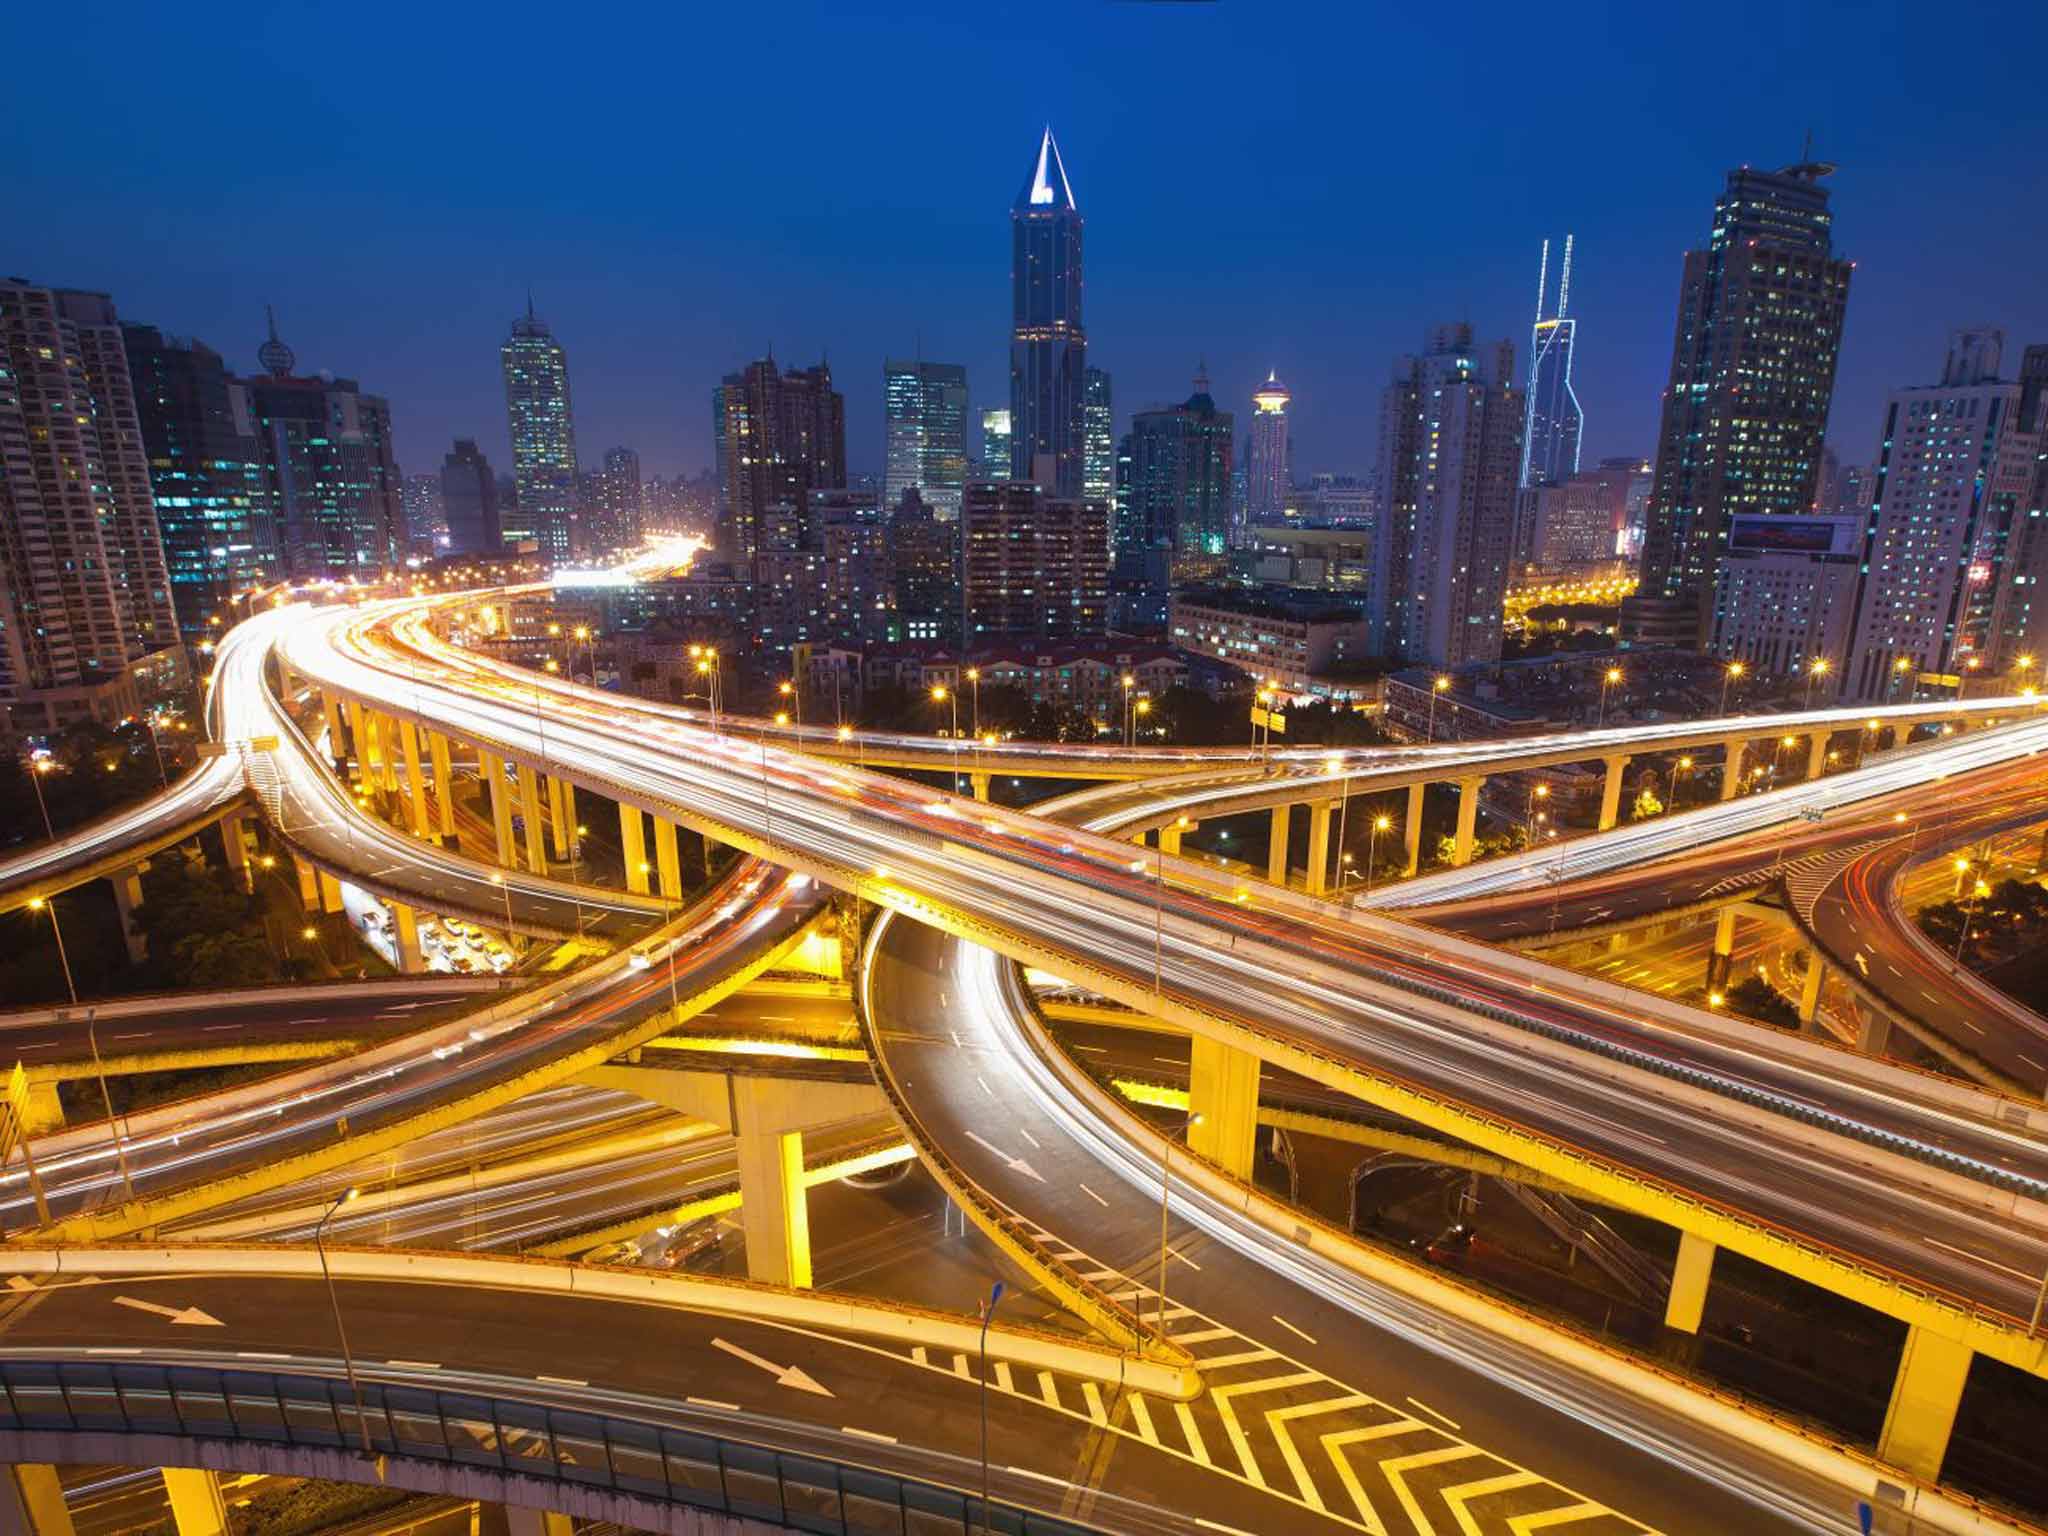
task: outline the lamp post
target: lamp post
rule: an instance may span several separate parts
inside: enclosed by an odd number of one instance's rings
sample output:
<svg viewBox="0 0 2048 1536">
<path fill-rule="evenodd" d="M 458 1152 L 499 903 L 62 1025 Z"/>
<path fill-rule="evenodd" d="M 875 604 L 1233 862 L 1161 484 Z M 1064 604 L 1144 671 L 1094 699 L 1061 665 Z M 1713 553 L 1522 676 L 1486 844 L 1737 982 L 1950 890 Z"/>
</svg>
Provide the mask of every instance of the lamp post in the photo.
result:
<svg viewBox="0 0 2048 1536">
<path fill-rule="evenodd" d="M 794 678 L 781 681 L 778 685 L 778 694 L 790 702 L 794 715 L 797 750 L 801 752 L 803 732 L 801 692 Z"/>
<path fill-rule="evenodd" d="M 1157 1328 L 1162 1340 L 1165 1336 L 1165 1315 L 1167 1304 L 1166 1266 L 1169 1252 L 1170 1168 L 1171 1155 L 1177 1134 L 1170 1131 L 1165 1134 L 1162 1155 L 1162 1173 L 1161 1232 L 1158 1265 L 1158 1309 Z M 1198 1113 L 1190 1113 L 1180 1134 L 1184 1134 L 1203 1122 L 1204 1117 Z"/>
<path fill-rule="evenodd" d="M 338 1300 L 338 1292 L 334 1283 L 324 1246 L 324 1234 L 327 1223 L 343 1204 L 354 1202 L 360 1191 L 352 1185 L 333 1200 L 316 1224 L 314 1238 L 344 1358 L 345 1368 L 356 1408 L 363 1457 L 370 1460 L 374 1454 L 367 1423 L 367 1416 L 362 1392 L 353 1361 Z"/>
<path fill-rule="evenodd" d="M 1964 905 L 1964 919 L 1952 959 L 1951 970 L 1959 969 L 1961 955 L 1966 945 L 1975 911 L 1983 898 L 1990 893 L 1990 885 L 1980 877 L 1974 884 L 1971 900 Z"/>
<path fill-rule="evenodd" d="M 1816 657 L 1807 668 L 1807 676 L 1803 709 L 1811 710 L 1812 704 L 1812 696 L 1814 684 L 1818 679 L 1827 675 L 1831 669 L 1831 664 L 1826 657 Z"/>
<path fill-rule="evenodd" d="M 70 1003 L 75 1007 L 79 1002 L 54 902 L 41 897 L 33 897 L 28 904 L 32 911 L 47 910 L 50 915 L 52 930 Z"/>
<path fill-rule="evenodd" d="M 1369 850 L 1366 874 L 1366 893 L 1370 894 L 1376 870 L 1376 848 L 1377 838 L 1380 833 L 1389 830 L 1392 824 L 1389 816 L 1382 814 L 1374 817 L 1369 838 Z"/>
<path fill-rule="evenodd" d="M 965 676 L 971 687 L 971 730 L 978 738 L 981 733 L 979 721 L 979 703 L 978 698 L 980 674 L 978 667 L 970 667 L 966 669 Z"/>
<path fill-rule="evenodd" d="M 1132 736 L 1134 741 L 1136 721 L 1143 719 L 1150 712 L 1151 704 L 1149 700 L 1141 698 L 1136 701 L 1132 707 L 1133 711 Z"/>
<path fill-rule="evenodd" d="M 997 1306 L 1005 1291 L 1005 1285 L 996 1280 L 986 1301 L 980 1306 L 980 1451 L 982 1471 L 982 1512 L 984 1533 L 992 1530 L 990 1510 L 990 1482 L 988 1444 L 987 1336 Z"/>
<path fill-rule="evenodd" d="M 1536 801 L 1548 799 L 1550 791 L 1548 784 L 1538 783 L 1533 785 L 1530 792 L 1525 820 L 1525 849 L 1533 848 L 1539 819 L 1536 809 Z"/>
<path fill-rule="evenodd" d="M 953 745 L 953 767 L 949 787 L 955 793 L 959 792 L 957 746 L 959 736 L 957 714 L 957 691 L 940 684 L 931 688 L 931 698 L 936 702 L 949 705 L 949 738 Z"/>
<path fill-rule="evenodd" d="M 102 1093 L 103 1103 L 126 1195 L 131 1202 L 136 1195 L 125 1150 L 125 1141 L 111 1101 L 110 1091 L 96 1037 L 96 1022 L 90 1009 L 87 1020 L 89 1045 L 95 1070 Z"/>
<path fill-rule="evenodd" d="M 1163 989 L 1163 882 L 1164 831 L 1155 850 L 1155 999 L 1159 998 Z M 1180 815 L 1173 824 L 1175 831 L 1184 831 L 1194 824 L 1186 815 Z"/>
<path fill-rule="evenodd" d="M 491 883 L 499 887 L 503 898 L 507 941 L 509 947 L 513 938 L 513 928 L 509 886 L 501 873 L 493 872 L 490 877 Z"/>
<path fill-rule="evenodd" d="M 1682 756 L 1677 760 L 1672 777 L 1672 811 L 1679 809 L 1681 776 L 1691 770 L 1694 766 L 1693 759 L 1689 756 Z"/>
<path fill-rule="evenodd" d="M 1619 667 L 1609 667 L 1603 674 L 1598 717 L 1596 728 L 1604 727 L 1604 717 L 1609 688 L 1622 680 L 1623 674 Z"/>
<path fill-rule="evenodd" d="M 1718 713 L 1724 716 L 1728 713 L 1728 697 L 1730 685 L 1741 678 L 1746 672 L 1746 665 L 1739 660 L 1729 662 L 1724 669 L 1724 677 Z"/>
<path fill-rule="evenodd" d="M 1126 749 L 1131 748 L 1134 744 L 1134 722 L 1132 708 L 1133 701 L 1132 692 L 1135 682 L 1135 676 L 1129 672 L 1122 674 L 1120 681 L 1123 690 L 1124 720 L 1126 728 Z"/>
<path fill-rule="evenodd" d="M 46 832 L 46 839 L 54 841 L 54 833 L 41 784 L 42 775 L 55 770 L 56 765 L 52 759 L 47 757 L 37 757 L 33 762 L 30 777 Z"/>
<path fill-rule="evenodd" d="M 1433 680 L 1427 720 L 1426 740 L 1433 743 L 1434 739 L 1434 716 L 1438 697 L 1449 690 L 1452 685 L 1452 679 L 1448 676 L 1440 675 Z"/>
</svg>

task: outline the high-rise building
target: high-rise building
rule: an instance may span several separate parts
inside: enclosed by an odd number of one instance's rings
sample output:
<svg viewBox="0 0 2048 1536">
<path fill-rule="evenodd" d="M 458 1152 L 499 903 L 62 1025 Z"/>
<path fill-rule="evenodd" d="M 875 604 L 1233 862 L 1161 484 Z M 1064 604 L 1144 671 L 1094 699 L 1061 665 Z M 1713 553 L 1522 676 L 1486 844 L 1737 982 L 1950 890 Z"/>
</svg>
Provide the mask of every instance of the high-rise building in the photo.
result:
<svg viewBox="0 0 2048 1536">
<path fill-rule="evenodd" d="M 1728 174 L 1707 246 L 1685 256 L 1671 368 L 1664 399 L 1637 597 L 1624 609 L 1624 626 L 1637 634 L 1704 641 L 1710 629 L 1715 570 L 1736 516 L 1803 514 L 1812 508 L 1853 265 L 1833 255 L 1824 163 L 1801 163 L 1773 173 L 1744 167 Z"/>
<path fill-rule="evenodd" d="M 443 505 L 449 533 L 449 549 L 452 554 L 489 557 L 505 551 L 497 477 L 477 443 L 471 439 L 456 439 L 450 452 L 444 458 L 441 474 Z"/>
<path fill-rule="evenodd" d="M 1107 626 L 1110 559 L 1108 506 L 1054 496 L 1035 481 L 1015 479 L 1007 482 L 971 482 L 966 490 L 960 526 L 961 646 L 971 650 L 998 639 L 1062 640 L 1101 635 Z"/>
<path fill-rule="evenodd" d="M 1367 615 L 1382 654 L 1443 667 L 1497 659 L 1500 654 L 1503 600 L 1514 531 L 1524 412 L 1523 392 L 1509 383 L 1514 376 L 1511 342 L 1475 349 L 1470 326 L 1460 323 L 1432 329 L 1422 354 L 1401 359 L 1381 402 L 1379 480 L 1384 503 Z"/>
<path fill-rule="evenodd" d="M 1577 321 L 1567 315 L 1574 238 L 1568 234 L 1564 239 L 1556 312 L 1546 318 L 1550 241 L 1542 242 L 1536 317 L 1532 331 L 1520 485 L 1561 484 L 1579 471 L 1583 416 L 1573 385 L 1572 370 Z"/>
<path fill-rule="evenodd" d="M 445 502 L 439 473 L 424 473 L 404 476 L 401 485 L 401 504 L 405 546 L 412 556 L 429 558 L 446 549 L 448 533 Z"/>
<path fill-rule="evenodd" d="M 966 429 L 968 398 L 966 371 L 963 365 L 887 359 L 884 373 L 885 437 L 883 504 L 894 507 L 906 490 L 915 489 L 942 520 L 957 520 L 962 490 L 967 478 Z"/>
<path fill-rule="evenodd" d="M 41 731 L 86 716 L 109 721 L 134 706 L 133 664 L 151 653 L 177 655 L 178 626 L 149 483 L 148 462 L 117 316 L 107 296 L 0 280 L 0 577 L 0 705 L 17 729 Z"/>
<path fill-rule="evenodd" d="M 1105 370 L 1089 365 L 1083 375 L 1083 458 L 1082 495 L 1085 500 L 1113 504 L 1116 494 L 1116 446 L 1111 375 Z"/>
<path fill-rule="evenodd" d="M 1042 457 L 1051 460 L 1048 491 L 1058 498 L 1077 499 L 1083 495 L 1085 463 L 1084 405 L 1085 333 L 1083 322 L 1082 222 L 1053 136 L 1047 126 L 1031 172 L 1012 209 L 1012 324 L 1010 357 L 1011 479 L 1031 480 Z"/>
<path fill-rule="evenodd" d="M 2023 411 L 2024 385 L 1999 376 L 2004 336 L 1987 328 L 1959 331 L 1952 339 L 1939 383 L 1894 391 L 1887 402 L 1878 458 L 1874 506 L 1868 516 L 1862 555 L 1863 589 L 1849 655 L 1836 659 L 1845 698 L 1860 701 L 1910 695 L 1919 673 L 1951 676 L 2006 664 L 1996 638 L 2011 626 L 1999 610 L 2030 598 L 2032 551 L 2024 528 L 2036 462 L 2043 445 L 2038 412 Z"/>
<path fill-rule="evenodd" d="M 1181 404 L 1138 412 L 1132 417 L 1130 487 L 1123 525 L 1124 549 L 1170 549 L 1174 581 L 1206 579 L 1223 573 L 1230 539 L 1234 416 L 1216 409 L 1204 366 L 1194 380 L 1194 393 Z"/>
<path fill-rule="evenodd" d="M 231 593 L 276 580 L 280 566 L 277 533 L 263 478 L 261 456 L 245 387 L 232 376 L 220 354 L 196 341 L 166 335 L 154 326 L 124 323 L 122 330 L 145 447 L 166 564 L 180 627 L 189 639 L 205 631 L 208 617 Z"/>
<path fill-rule="evenodd" d="M 634 449 L 615 446 L 604 454 L 601 469 L 589 477 L 588 494 L 583 498 L 582 517 L 585 553 L 594 554 L 608 553 L 637 545 L 642 537 L 645 504 L 639 457 Z"/>
<path fill-rule="evenodd" d="M 774 530 L 801 522 L 803 495 L 812 489 L 844 487 L 847 480 L 843 398 L 832 386 L 829 364 L 783 373 L 770 356 L 726 377 L 714 394 L 722 494 L 717 543 L 720 558 L 737 564 L 782 541 Z"/>
<path fill-rule="evenodd" d="M 1708 650 L 1729 661 L 1740 661 L 1754 675 L 1826 682 L 1830 694 L 1854 625 L 1860 581 L 1859 557 L 1863 519 L 1855 514 L 1755 514 L 1738 517 L 1730 527 L 1728 546 L 1717 569 Z M 1812 672 L 1816 662 L 1826 662 L 1825 673 Z"/>
<path fill-rule="evenodd" d="M 265 487 L 278 530 L 284 575 L 316 577 L 369 577 L 396 566 L 400 558 L 404 529 L 399 470 L 395 460 L 389 404 L 384 398 L 363 393 L 355 379 L 295 376 L 296 354 L 278 337 L 274 321 L 257 355 L 268 373 L 244 380 L 259 440 Z"/>
<path fill-rule="evenodd" d="M 961 608 L 959 586 L 959 523 L 939 521 L 914 491 L 892 509 L 886 530 L 889 594 L 888 640 L 956 644 Z"/>
<path fill-rule="evenodd" d="M 1269 526 L 1279 523 L 1285 514 L 1293 488 L 1287 414 L 1292 395 L 1270 370 L 1269 378 L 1253 392 L 1254 413 L 1248 430 L 1244 465 L 1246 520 L 1250 526 Z"/>
<path fill-rule="evenodd" d="M 989 408 L 982 411 L 983 452 L 982 456 L 983 478 L 990 480 L 1008 480 L 1011 476 L 1011 445 L 1012 441 L 1011 414 L 1008 409 Z"/>
<path fill-rule="evenodd" d="M 575 548 L 575 488 L 577 461 L 573 413 L 565 350 L 535 313 L 530 297 L 525 316 L 515 319 L 501 354 L 517 499 L 506 530 L 506 541 L 515 545 L 531 538 L 543 560 L 565 564 Z"/>
</svg>

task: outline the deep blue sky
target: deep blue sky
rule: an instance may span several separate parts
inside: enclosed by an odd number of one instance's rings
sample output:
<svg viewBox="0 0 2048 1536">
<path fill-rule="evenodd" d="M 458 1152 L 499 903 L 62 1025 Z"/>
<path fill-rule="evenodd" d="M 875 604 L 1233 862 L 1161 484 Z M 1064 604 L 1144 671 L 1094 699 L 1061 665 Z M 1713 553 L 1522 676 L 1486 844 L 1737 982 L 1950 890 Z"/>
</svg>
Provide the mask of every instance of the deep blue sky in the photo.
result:
<svg viewBox="0 0 2048 1536">
<path fill-rule="evenodd" d="M 651 471 L 695 470 L 710 460 L 708 393 L 720 374 L 770 345 L 786 364 L 828 353 L 847 398 L 852 467 L 880 466 L 880 364 L 892 352 L 967 363 L 975 407 L 1004 403 L 1009 207 L 1049 119 L 1087 219 L 1089 357 L 1114 373 L 1119 411 L 1181 395 L 1204 354 L 1219 398 L 1237 409 L 1269 365 L 1294 387 L 1298 470 L 1369 468 L 1378 390 L 1392 360 L 1434 319 L 1469 317 L 1483 336 L 1527 337 L 1539 239 L 1573 230 L 1588 456 L 1647 450 L 1668 357 L 1680 252 L 1702 240 L 1726 168 L 1795 160 L 1808 127 L 1835 177 L 1838 247 L 1858 262 L 1833 430 L 1845 458 L 1870 455 L 1886 388 L 1931 377 L 1953 325 L 2002 324 L 2010 348 L 2048 337 L 2048 103 L 2038 85 L 2048 26 L 2040 6 L 1971 4 L 1379 5 L 1357 3 L 784 5 L 648 8 L 361 4 L 26 6 L 10 20 L 8 85 L 0 100 L 0 271 L 113 292 L 123 315 L 201 337 L 252 372 L 267 300 L 306 372 L 326 368 L 391 396 L 406 470 L 434 469 L 453 434 L 476 435 L 508 467 L 496 349 L 529 284 L 570 356 L 582 458 L 629 443 Z"/>
</svg>

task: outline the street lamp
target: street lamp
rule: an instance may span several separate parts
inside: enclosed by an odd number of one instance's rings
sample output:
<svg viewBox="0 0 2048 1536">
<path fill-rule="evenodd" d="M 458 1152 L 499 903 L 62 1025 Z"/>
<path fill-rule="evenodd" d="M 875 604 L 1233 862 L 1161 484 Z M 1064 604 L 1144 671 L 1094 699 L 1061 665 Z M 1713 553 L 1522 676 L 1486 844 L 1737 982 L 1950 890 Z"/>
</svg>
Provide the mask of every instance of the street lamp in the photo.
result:
<svg viewBox="0 0 2048 1536">
<path fill-rule="evenodd" d="M 1807 678 L 1803 708 L 1810 710 L 1814 684 L 1818 679 L 1827 675 L 1831 669 L 1831 664 L 1826 657 L 1815 657 L 1807 669 Z"/>
<path fill-rule="evenodd" d="M 27 904 L 32 911 L 48 910 L 69 1000 L 74 1007 L 78 1005 L 78 998 L 54 902 L 41 897 L 33 897 Z"/>
<path fill-rule="evenodd" d="M 1989 895 L 1991 889 L 1988 883 L 1980 878 L 1975 882 L 1971 901 L 1964 905 L 1964 919 L 1952 959 L 1951 970 L 1957 969 L 1960 964 L 1960 958 L 1967 941 L 1972 921 L 1978 906 L 1983 898 Z"/>
<path fill-rule="evenodd" d="M 1163 960 L 1163 867 L 1165 834 L 1162 829 L 1155 853 L 1155 1001 L 1160 997 L 1162 990 Z M 1174 831 L 1183 832 L 1195 825 L 1184 813 L 1172 824 Z"/>
<path fill-rule="evenodd" d="M 980 672 L 977 667 L 969 667 L 964 674 L 970 685 L 972 694 L 971 705 L 971 729 L 975 735 L 980 736 L 978 690 Z"/>
<path fill-rule="evenodd" d="M 1135 682 L 1135 676 L 1127 672 L 1122 675 L 1120 680 L 1123 691 L 1124 715 L 1126 727 L 1126 745 L 1127 749 L 1134 745 L 1134 725 L 1132 707 L 1132 692 Z"/>
<path fill-rule="evenodd" d="M 1536 802 L 1549 798 L 1550 790 L 1548 784 L 1538 783 L 1531 788 L 1525 821 L 1525 849 L 1533 848 L 1539 818 L 1536 811 Z"/>
<path fill-rule="evenodd" d="M 797 750 L 801 751 L 803 734 L 801 693 L 794 679 L 785 679 L 778 684 L 778 694 L 790 701 L 795 719 Z"/>
<path fill-rule="evenodd" d="M 1609 688 L 1622 680 L 1623 674 L 1619 667 L 1609 667 L 1603 674 L 1597 726 L 1604 727 L 1604 716 Z"/>
<path fill-rule="evenodd" d="M 980 1449 L 982 1468 L 982 1512 L 984 1533 L 991 1532 L 989 1459 L 988 1452 L 988 1403 L 987 1336 L 996 1308 L 1005 1291 L 1004 1283 L 999 1280 L 993 1284 L 989 1297 L 980 1305 Z"/>
<path fill-rule="evenodd" d="M 1170 1164 L 1176 1133 L 1170 1131 L 1165 1134 L 1162 1155 L 1161 1239 L 1158 1266 L 1158 1312 L 1157 1329 L 1163 1341 L 1166 1335 L 1165 1318 L 1167 1303 L 1166 1268 L 1169 1249 L 1168 1219 L 1170 1206 Z M 1190 1113 L 1184 1124 L 1182 1134 L 1191 1133 L 1192 1129 L 1203 1122 L 1204 1118 L 1200 1113 Z"/>
<path fill-rule="evenodd" d="M 950 724 L 949 735 L 954 738 L 958 738 L 957 719 L 957 693 L 942 684 L 934 686 L 931 690 L 931 698 L 936 702 L 950 704 Z"/>
<path fill-rule="evenodd" d="M 1368 862 L 1365 876 L 1366 894 L 1370 895 L 1376 868 L 1376 844 L 1378 835 L 1391 828 L 1391 818 L 1384 814 L 1374 816 L 1370 832 Z"/>
<path fill-rule="evenodd" d="M 1426 739 L 1430 742 L 1434 742 L 1434 716 L 1437 698 L 1452 687 L 1452 679 L 1448 676 L 1440 675 L 1433 680 L 1427 720 Z"/>
<path fill-rule="evenodd" d="M 1725 716 L 1727 712 L 1729 687 L 1732 683 L 1741 679 L 1747 670 L 1745 663 L 1738 660 L 1729 662 L 1724 669 L 1724 677 L 1718 713 Z"/>
<path fill-rule="evenodd" d="M 512 916 L 509 886 L 501 873 L 493 872 L 490 877 L 490 882 L 500 888 L 504 904 L 506 935 L 509 949 L 513 936 Z"/>
<path fill-rule="evenodd" d="M 1672 810 L 1679 808 L 1681 775 L 1690 772 L 1695 764 L 1691 756 L 1687 755 L 1679 757 L 1676 763 L 1672 783 Z"/>
<path fill-rule="evenodd" d="M 41 783 L 42 776 L 56 769 L 55 761 L 48 757 L 37 757 L 33 762 L 30 778 L 34 788 L 38 805 L 45 827 L 47 839 L 54 841 L 54 833 Z"/>
<path fill-rule="evenodd" d="M 374 1454 L 369 1432 L 363 1395 L 354 1365 L 338 1300 L 338 1296 L 324 1247 L 324 1234 L 327 1223 L 342 1205 L 353 1202 L 360 1192 L 356 1187 L 349 1187 L 331 1203 L 316 1224 L 314 1238 L 344 1358 L 345 1367 L 355 1404 L 364 1459 L 371 1459 Z"/>
</svg>

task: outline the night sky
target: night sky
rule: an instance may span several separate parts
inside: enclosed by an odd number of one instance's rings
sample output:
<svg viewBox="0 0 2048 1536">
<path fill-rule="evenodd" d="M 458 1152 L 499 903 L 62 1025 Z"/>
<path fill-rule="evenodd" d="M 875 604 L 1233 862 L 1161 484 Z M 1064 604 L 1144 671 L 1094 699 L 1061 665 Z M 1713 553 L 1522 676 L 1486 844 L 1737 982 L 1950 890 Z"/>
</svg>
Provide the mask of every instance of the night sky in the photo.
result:
<svg viewBox="0 0 2048 1536">
<path fill-rule="evenodd" d="M 452 435 L 476 436 L 509 469 L 497 348 L 528 290 L 568 350 L 583 461 L 623 442 L 654 472 L 694 471 L 710 461 L 709 391 L 721 374 L 770 347 L 788 365 L 828 355 L 847 400 L 851 467 L 880 468 L 882 358 L 914 354 L 967 364 L 975 408 L 1006 404 L 1008 210 L 1050 120 L 1087 221 L 1089 358 L 1114 373 L 1118 412 L 1182 396 L 1204 355 L 1220 402 L 1240 412 L 1269 366 L 1293 387 L 1297 472 L 1370 470 L 1379 389 L 1393 359 L 1442 318 L 1526 343 L 1540 239 L 1574 231 L 1586 458 L 1649 450 L 1668 358 L 1681 251 L 1703 241 L 1726 168 L 1796 161 L 1806 131 L 1833 162 L 1837 249 L 1857 261 L 1832 440 L 1846 459 L 1872 455 L 1886 389 L 1934 379 L 1952 326 L 1990 322 L 2006 328 L 2009 373 L 2025 341 L 2048 341 L 2048 94 L 2039 89 L 2048 25 L 2041 6 L 1738 4 L 1595 6 L 1106 2 L 1102 4 L 621 8 L 123 4 L 16 8 L 0 122 L 0 272 L 112 292 L 123 315 L 201 338 L 252 372 L 267 300 L 304 371 L 332 370 L 391 397 L 405 470 L 436 469 Z"/>
</svg>

